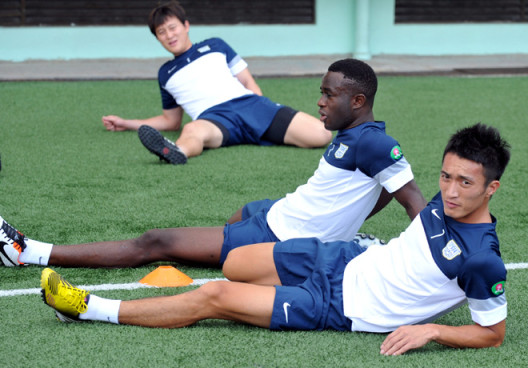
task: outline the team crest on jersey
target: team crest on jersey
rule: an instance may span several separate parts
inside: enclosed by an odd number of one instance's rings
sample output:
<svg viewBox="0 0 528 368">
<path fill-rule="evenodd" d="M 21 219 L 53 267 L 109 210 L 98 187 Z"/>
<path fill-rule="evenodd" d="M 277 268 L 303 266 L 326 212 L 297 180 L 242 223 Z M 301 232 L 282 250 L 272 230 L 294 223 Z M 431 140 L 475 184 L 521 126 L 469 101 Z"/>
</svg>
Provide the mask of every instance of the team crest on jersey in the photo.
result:
<svg viewBox="0 0 528 368">
<path fill-rule="evenodd" d="M 339 159 L 343 158 L 349 147 L 349 146 L 346 145 L 342 143 L 340 143 L 340 145 L 336 152 L 335 151 L 335 155 L 334 153 L 335 158 Z"/>
<path fill-rule="evenodd" d="M 395 145 L 391 150 L 391 157 L 395 160 L 399 160 L 403 155 L 403 153 L 399 145 Z"/>
<path fill-rule="evenodd" d="M 450 240 L 442 250 L 442 254 L 447 260 L 451 260 L 460 255 L 462 252 L 461 250 L 454 240 Z"/>
<path fill-rule="evenodd" d="M 504 293 L 504 287 L 505 281 L 501 281 L 499 282 L 498 282 L 492 286 L 492 290 L 491 290 L 494 295 L 499 295 L 503 293 Z"/>
</svg>

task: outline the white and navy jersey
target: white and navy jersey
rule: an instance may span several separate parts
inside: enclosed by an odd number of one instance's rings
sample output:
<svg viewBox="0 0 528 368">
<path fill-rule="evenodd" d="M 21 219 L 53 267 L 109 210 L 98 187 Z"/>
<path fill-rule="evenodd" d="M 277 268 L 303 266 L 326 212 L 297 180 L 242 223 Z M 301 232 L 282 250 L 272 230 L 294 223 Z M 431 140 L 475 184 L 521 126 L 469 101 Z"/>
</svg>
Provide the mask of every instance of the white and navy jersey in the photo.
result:
<svg viewBox="0 0 528 368">
<path fill-rule="evenodd" d="M 507 306 L 504 290 L 506 270 L 500 255 L 498 238 L 495 231 L 496 219 L 491 223 L 469 224 L 458 222 L 444 214 L 441 197 L 438 193 L 429 204 L 401 235 L 384 246 L 373 246 L 350 262 L 345 269 L 343 285 L 343 301 L 345 315 L 352 320 L 352 331 L 389 332 L 400 326 L 430 322 L 440 316 L 468 302 L 473 321 L 483 326 L 495 325 L 507 317 Z"/>
<path fill-rule="evenodd" d="M 318 168 L 306 184 L 299 186 L 295 192 L 288 194 L 272 206 L 267 215 L 268 224 L 276 236 L 282 241 L 294 238 L 315 237 L 325 242 L 338 240 L 351 241 L 376 204 L 383 187 L 392 193 L 413 179 L 411 167 L 404 157 L 397 141 L 385 134 L 385 122 L 368 122 L 350 129 L 339 131 L 321 159 Z"/>
<path fill-rule="evenodd" d="M 253 92 L 245 88 L 235 76 L 246 68 L 247 64 L 229 45 L 219 38 L 212 38 L 193 45 L 189 50 L 162 65 L 158 74 L 158 80 L 161 92 L 163 109 L 171 109 L 181 106 L 194 121 L 204 110 L 224 102 L 249 94 L 253 94 Z"/>
</svg>

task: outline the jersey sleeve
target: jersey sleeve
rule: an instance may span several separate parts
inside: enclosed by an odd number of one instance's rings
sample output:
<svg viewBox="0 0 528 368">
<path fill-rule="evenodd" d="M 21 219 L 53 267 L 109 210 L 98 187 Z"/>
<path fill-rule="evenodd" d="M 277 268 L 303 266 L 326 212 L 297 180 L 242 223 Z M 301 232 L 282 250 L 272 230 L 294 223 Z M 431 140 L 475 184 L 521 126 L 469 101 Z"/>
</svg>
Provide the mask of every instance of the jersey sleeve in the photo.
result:
<svg viewBox="0 0 528 368">
<path fill-rule="evenodd" d="M 362 155 L 358 154 L 358 167 L 369 176 L 374 178 L 390 193 L 395 192 L 414 178 L 410 165 L 403 155 L 403 153 L 397 141 L 391 137 L 384 134 L 371 134 L 367 137 L 362 137 L 357 149 L 366 152 L 372 152 L 368 155 Z"/>
<path fill-rule="evenodd" d="M 465 265 L 459 276 L 458 282 L 459 286 L 463 289 L 467 297 L 469 307 L 473 321 L 483 326 L 488 326 L 496 324 L 505 319 L 507 315 L 507 304 L 505 296 L 506 269 L 500 257 L 496 254 L 489 252 L 481 252 L 474 255 L 466 261 Z"/>
<path fill-rule="evenodd" d="M 158 76 L 158 83 L 160 91 L 161 97 L 162 107 L 164 110 L 168 110 L 173 109 L 179 107 L 179 105 L 171 94 L 163 87 L 164 83 L 163 81 L 162 83 L 162 74 L 167 74 L 166 71 L 168 63 L 166 63 L 159 69 Z"/>
<path fill-rule="evenodd" d="M 231 72 L 234 76 L 242 71 L 247 68 L 248 64 L 234 51 L 235 50 L 223 40 L 219 38 L 213 38 L 214 42 L 217 43 L 219 49 L 223 50 L 226 56 L 226 61 Z"/>
<path fill-rule="evenodd" d="M 160 89 L 162 104 L 162 108 L 165 110 L 173 109 L 179 107 L 179 105 L 178 104 L 170 93 L 162 87 L 160 85 Z"/>
</svg>

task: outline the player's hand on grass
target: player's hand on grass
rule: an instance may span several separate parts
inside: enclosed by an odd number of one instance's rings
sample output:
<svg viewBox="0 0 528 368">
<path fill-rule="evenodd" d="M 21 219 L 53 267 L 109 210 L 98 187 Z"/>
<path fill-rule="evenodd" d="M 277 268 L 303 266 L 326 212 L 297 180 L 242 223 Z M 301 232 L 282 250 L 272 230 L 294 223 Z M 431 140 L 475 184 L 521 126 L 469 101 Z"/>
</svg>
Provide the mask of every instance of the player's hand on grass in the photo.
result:
<svg viewBox="0 0 528 368">
<path fill-rule="evenodd" d="M 380 350 L 380 354 L 385 355 L 400 355 L 410 350 L 420 348 L 433 340 L 434 332 L 430 325 L 414 325 L 410 326 L 402 326 L 397 329 L 388 335 L 382 344 Z"/>
<path fill-rule="evenodd" d="M 130 129 L 128 128 L 126 120 L 118 116 L 110 115 L 102 117 L 102 121 L 106 129 L 110 131 L 124 131 Z"/>
</svg>

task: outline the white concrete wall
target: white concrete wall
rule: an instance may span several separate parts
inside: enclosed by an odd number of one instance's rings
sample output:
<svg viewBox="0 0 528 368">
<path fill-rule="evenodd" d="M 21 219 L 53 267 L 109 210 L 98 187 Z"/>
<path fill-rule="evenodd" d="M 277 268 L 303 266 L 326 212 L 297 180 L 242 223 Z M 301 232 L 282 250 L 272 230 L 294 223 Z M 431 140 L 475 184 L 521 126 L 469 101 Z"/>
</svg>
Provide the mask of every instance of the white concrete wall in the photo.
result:
<svg viewBox="0 0 528 368">
<path fill-rule="evenodd" d="M 528 23 L 505 23 L 438 25 L 394 25 L 394 0 L 367 0 L 369 12 L 367 43 L 371 55 L 386 54 L 431 55 L 462 54 L 497 54 L 528 53 Z M 356 0 L 316 0 L 316 23 L 312 25 L 271 25 L 191 26 L 191 40 L 197 41 L 214 36 L 223 37 L 242 56 L 263 56 L 341 54 L 353 54 L 355 50 Z M 34 59 L 52 60 L 57 59 L 138 58 L 166 57 L 167 54 L 145 26 L 88 27 L 84 26 L 58 27 L 0 27 L 0 60 L 19 61 Z"/>
</svg>

